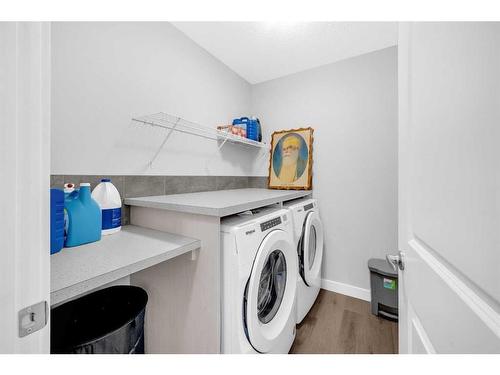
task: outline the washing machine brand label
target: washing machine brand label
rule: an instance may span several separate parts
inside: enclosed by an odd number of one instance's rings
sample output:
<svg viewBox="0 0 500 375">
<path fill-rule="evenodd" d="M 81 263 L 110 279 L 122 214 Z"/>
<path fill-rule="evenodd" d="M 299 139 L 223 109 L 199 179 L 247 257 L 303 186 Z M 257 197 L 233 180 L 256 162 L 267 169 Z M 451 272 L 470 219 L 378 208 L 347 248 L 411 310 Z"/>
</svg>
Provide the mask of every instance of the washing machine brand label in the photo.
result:
<svg viewBox="0 0 500 375">
<path fill-rule="evenodd" d="M 255 233 L 255 229 L 251 229 L 253 230 L 246 231 L 245 234 L 248 235 Z"/>
</svg>

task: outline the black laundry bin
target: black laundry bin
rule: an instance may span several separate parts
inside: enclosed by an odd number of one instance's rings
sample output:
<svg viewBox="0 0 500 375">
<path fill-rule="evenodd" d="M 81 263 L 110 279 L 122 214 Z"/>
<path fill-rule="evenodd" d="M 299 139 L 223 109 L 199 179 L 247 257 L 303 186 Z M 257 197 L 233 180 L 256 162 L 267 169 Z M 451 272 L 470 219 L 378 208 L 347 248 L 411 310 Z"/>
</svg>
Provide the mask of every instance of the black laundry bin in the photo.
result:
<svg viewBox="0 0 500 375">
<path fill-rule="evenodd" d="M 145 310 L 148 299 L 146 291 L 141 288 L 133 286 L 112 286 L 84 296 L 51 309 L 51 354 L 144 354 L 144 322 Z"/>
</svg>

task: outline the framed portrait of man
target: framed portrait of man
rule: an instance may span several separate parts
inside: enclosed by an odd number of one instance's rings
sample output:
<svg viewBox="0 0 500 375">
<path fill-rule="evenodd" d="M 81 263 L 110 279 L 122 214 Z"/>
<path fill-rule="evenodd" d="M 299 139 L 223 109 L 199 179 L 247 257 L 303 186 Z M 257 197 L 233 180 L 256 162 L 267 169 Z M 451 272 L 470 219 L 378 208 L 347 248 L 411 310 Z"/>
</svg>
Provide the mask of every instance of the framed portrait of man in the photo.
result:
<svg viewBox="0 0 500 375">
<path fill-rule="evenodd" d="M 308 190 L 312 189 L 312 157 L 313 127 L 274 132 L 272 135 L 268 183 L 268 187 L 274 189 L 285 189 Z"/>
</svg>

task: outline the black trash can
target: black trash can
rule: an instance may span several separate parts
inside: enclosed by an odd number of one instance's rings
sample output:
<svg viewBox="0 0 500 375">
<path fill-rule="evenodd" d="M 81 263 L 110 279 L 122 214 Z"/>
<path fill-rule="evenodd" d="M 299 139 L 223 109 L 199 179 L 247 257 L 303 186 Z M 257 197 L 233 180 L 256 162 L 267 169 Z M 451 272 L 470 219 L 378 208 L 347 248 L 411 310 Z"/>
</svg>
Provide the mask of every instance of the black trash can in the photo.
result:
<svg viewBox="0 0 500 375">
<path fill-rule="evenodd" d="M 113 286 L 92 293 L 54 308 L 51 311 L 51 354 L 144 354 L 144 322 L 145 310 L 148 299 L 147 293 L 141 288 L 133 286 Z"/>
</svg>

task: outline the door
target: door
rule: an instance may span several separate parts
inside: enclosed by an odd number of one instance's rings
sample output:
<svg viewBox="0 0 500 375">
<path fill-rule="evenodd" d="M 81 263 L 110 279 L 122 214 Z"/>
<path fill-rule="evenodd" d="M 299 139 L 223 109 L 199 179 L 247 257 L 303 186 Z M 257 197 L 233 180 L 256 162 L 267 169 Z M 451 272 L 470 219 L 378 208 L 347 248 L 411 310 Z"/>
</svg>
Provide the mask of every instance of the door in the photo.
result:
<svg viewBox="0 0 500 375">
<path fill-rule="evenodd" d="M 399 323 L 400 353 L 500 353 L 500 23 L 413 23 L 400 25 L 399 59 L 399 246 L 404 255 L 404 270 L 399 271 L 399 287 L 400 319 Z"/>
<path fill-rule="evenodd" d="M 274 230 L 265 237 L 256 255 L 247 287 L 246 298 L 245 320 L 249 340 L 254 349 L 262 353 L 268 352 L 290 336 L 290 319 L 295 326 L 295 300 L 297 276 L 297 255 L 292 243 L 283 230 Z"/>
<path fill-rule="evenodd" d="M 0 212 L 0 244 L 2 257 L 0 264 L 0 353 L 49 353 L 49 327 L 45 325 L 47 308 L 44 301 L 49 302 L 50 279 L 49 237 L 50 137 L 50 27 L 49 23 L 27 22 L 0 22 Z M 21 317 L 25 330 L 20 333 L 18 327 L 18 312 L 26 307 L 42 302 L 38 306 Z M 35 324 L 39 322 L 42 328 L 38 331 Z"/>
<path fill-rule="evenodd" d="M 318 212 L 312 211 L 307 214 L 304 224 L 303 235 L 300 246 L 301 248 L 300 255 L 301 263 L 300 268 L 301 276 L 306 284 L 308 286 L 321 287 L 321 270 L 323 251 L 323 228 Z"/>
</svg>

